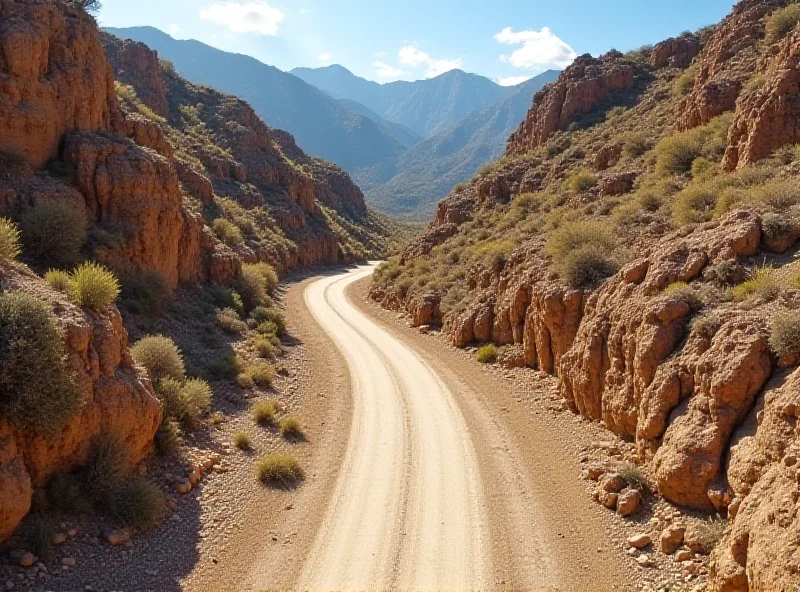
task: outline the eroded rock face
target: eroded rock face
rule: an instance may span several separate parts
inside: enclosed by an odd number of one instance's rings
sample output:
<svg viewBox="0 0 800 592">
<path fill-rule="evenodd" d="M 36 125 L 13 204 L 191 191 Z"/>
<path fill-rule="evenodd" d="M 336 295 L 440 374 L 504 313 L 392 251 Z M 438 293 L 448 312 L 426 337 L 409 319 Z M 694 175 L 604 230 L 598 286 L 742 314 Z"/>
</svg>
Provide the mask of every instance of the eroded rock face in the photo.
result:
<svg viewBox="0 0 800 592">
<path fill-rule="evenodd" d="M 690 65 L 692 61 L 698 54 L 701 48 L 701 41 L 696 35 L 686 35 L 681 37 L 671 38 L 654 45 L 650 60 L 651 66 L 656 69 L 668 67 L 684 68 Z"/>
<path fill-rule="evenodd" d="M 101 434 L 114 434 L 126 443 L 132 462 L 137 463 L 151 450 L 153 437 L 161 421 L 162 407 L 144 373 L 135 367 L 128 350 L 128 336 L 117 308 L 110 306 L 100 313 L 83 312 L 53 293 L 45 283 L 30 272 L 15 272 L 3 278 L 10 290 L 36 291 L 37 296 L 57 302 L 59 320 L 64 330 L 69 362 L 75 371 L 83 402 L 82 407 L 52 439 L 16 430 L 5 421 L 0 421 L 0 539 L 8 537 L 30 508 L 32 488 L 42 486 L 55 474 L 73 470 L 85 463 L 93 440 Z"/>
<path fill-rule="evenodd" d="M 40 168 L 57 156 L 63 136 L 68 132 L 76 130 L 111 130 L 114 119 L 119 116 L 111 70 L 105 58 L 93 19 L 81 11 L 46 0 L 1 0 L 0 6 L 0 151 L 22 154 L 34 168 Z"/>
<path fill-rule="evenodd" d="M 153 151 L 145 149 L 132 142 L 91 133 L 75 133 L 65 139 L 64 160 L 74 166 L 76 183 L 84 197 L 89 218 L 119 238 L 120 246 L 99 247 L 95 254 L 98 259 L 118 267 L 159 272 L 172 288 L 182 281 L 196 281 L 201 278 L 199 237 L 201 224 L 182 208 L 177 174 L 170 162 Z"/>
<path fill-rule="evenodd" d="M 441 312 L 439 307 L 441 300 L 438 294 L 430 293 L 411 299 L 406 306 L 411 316 L 411 322 L 412 326 L 417 327 L 424 325 L 437 325 L 441 324 L 442 318 Z"/>
<path fill-rule="evenodd" d="M 800 580 L 800 557 L 796 554 L 800 543 L 800 443 L 800 432 L 798 428 L 800 416 L 800 370 L 795 370 L 782 385 L 767 391 L 764 397 L 764 410 L 760 413 L 756 433 L 741 439 L 731 450 L 727 477 L 735 498 L 735 519 L 713 554 L 710 569 L 710 579 L 714 589 L 726 592 L 747 592 L 751 590 L 788 590 Z"/>
<path fill-rule="evenodd" d="M 161 76 L 158 55 L 144 44 L 130 40 L 122 40 L 118 42 L 109 43 L 110 35 L 102 34 L 107 57 L 113 68 L 116 79 L 123 83 L 131 85 L 143 103 L 159 116 L 166 118 L 169 114 L 166 93 L 166 86 Z"/>
<path fill-rule="evenodd" d="M 723 162 L 723 169 L 730 171 L 754 163 L 768 156 L 777 148 L 800 141 L 800 107 L 795 99 L 800 93 L 800 34 L 795 32 L 780 43 L 774 56 L 770 57 L 759 69 L 765 80 L 760 86 L 742 96 L 737 104 L 735 116 L 729 132 L 728 145 Z"/>
<path fill-rule="evenodd" d="M 740 92 L 754 70 L 757 57 L 757 45 L 764 37 L 764 16 L 787 4 L 789 0 L 741 0 L 729 15 L 717 26 L 697 58 L 699 67 L 692 90 L 678 111 L 677 129 L 686 130 L 707 123 L 716 116 L 734 109 Z"/>
<path fill-rule="evenodd" d="M 632 63 L 622 59 L 620 54 L 611 52 L 598 59 L 588 55 L 581 56 L 561 74 L 556 82 L 547 86 L 535 95 L 533 105 L 519 128 L 510 138 L 508 143 L 507 154 L 511 156 L 529 152 L 542 145 L 557 131 L 566 129 L 577 116 L 587 113 L 600 102 L 616 93 L 630 89 L 635 85 L 637 73 L 636 66 Z"/>
</svg>

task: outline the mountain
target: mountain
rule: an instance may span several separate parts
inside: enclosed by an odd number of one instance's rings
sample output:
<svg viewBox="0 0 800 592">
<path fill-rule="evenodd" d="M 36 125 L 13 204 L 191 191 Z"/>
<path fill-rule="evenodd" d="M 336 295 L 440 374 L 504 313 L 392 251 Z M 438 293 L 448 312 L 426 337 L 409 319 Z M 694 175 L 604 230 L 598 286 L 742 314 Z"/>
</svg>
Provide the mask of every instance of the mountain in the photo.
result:
<svg viewBox="0 0 800 592">
<path fill-rule="evenodd" d="M 366 195 L 369 202 L 385 212 L 419 219 L 431 217 L 438 200 L 446 195 L 456 184 L 468 180 L 481 166 L 502 154 L 509 136 L 524 118 L 531 102 L 531 97 L 546 84 L 556 80 L 560 72 L 550 70 L 510 89 L 510 95 L 491 105 L 471 114 L 440 132 L 412 147 L 398 157 L 385 160 L 373 166 L 356 171 L 353 176 Z"/>
<path fill-rule="evenodd" d="M 365 117 L 377 123 L 380 129 L 396 140 L 403 146 L 407 148 L 419 143 L 423 138 L 410 129 L 403 125 L 385 120 L 372 110 L 364 105 L 355 101 L 348 99 L 337 99 L 337 101 L 350 111 L 354 113 Z"/>
<path fill-rule="evenodd" d="M 206 85 L 246 100 L 270 126 L 284 130 L 294 135 L 298 143 L 311 154 L 332 161 L 348 171 L 374 164 L 379 161 L 400 154 L 407 145 L 400 141 L 378 121 L 352 111 L 343 103 L 297 77 L 244 55 L 225 52 L 194 40 L 177 40 L 153 27 L 135 27 L 131 28 L 106 28 L 108 32 L 122 39 L 130 39 L 144 43 L 158 52 L 160 57 L 171 61 L 179 73 L 193 82 Z"/>
<path fill-rule="evenodd" d="M 322 68 L 295 68 L 291 73 L 338 98 L 348 99 L 364 105 L 386 120 L 403 125 L 426 138 L 434 135 L 468 115 L 495 103 L 509 93 L 508 89 L 499 85 L 487 78 L 457 70 L 451 70 L 434 78 L 410 82 L 404 81 L 381 84 L 361 78 L 338 64 Z"/>
</svg>

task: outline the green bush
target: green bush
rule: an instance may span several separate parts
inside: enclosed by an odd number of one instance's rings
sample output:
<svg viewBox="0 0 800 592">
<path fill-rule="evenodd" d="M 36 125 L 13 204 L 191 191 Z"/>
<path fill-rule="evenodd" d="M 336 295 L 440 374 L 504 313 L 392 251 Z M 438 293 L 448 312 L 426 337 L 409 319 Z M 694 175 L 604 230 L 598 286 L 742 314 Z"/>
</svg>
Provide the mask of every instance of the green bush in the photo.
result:
<svg viewBox="0 0 800 592">
<path fill-rule="evenodd" d="M 276 400 L 272 399 L 272 400 L 258 402 L 253 405 L 251 413 L 255 422 L 261 425 L 269 425 L 275 423 L 277 414 L 280 410 L 280 405 Z"/>
<path fill-rule="evenodd" d="M 271 387 L 275 377 L 275 371 L 272 365 L 266 362 L 260 361 L 262 362 L 257 362 L 248 368 L 247 372 L 255 386 L 264 389 Z"/>
<path fill-rule="evenodd" d="M 183 444 L 183 439 L 181 430 L 177 422 L 165 416 L 160 424 L 154 439 L 156 450 L 159 454 L 165 456 L 177 453 Z"/>
<path fill-rule="evenodd" d="M 482 346 L 478 349 L 476 358 L 478 362 L 483 363 L 494 363 L 497 359 L 498 352 L 498 348 L 493 343 L 489 343 Z"/>
<path fill-rule="evenodd" d="M 159 315 L 163 311 L 170 299 L 171 291 L 163 275 L 155 271 L 148 272 L 132 272 L 124 274 L 121 278 L 121 296 L 124 306 L 133 313 L 140 313 L 151 317 Z"/>
<path fill-rule="evenodd" d="M 228 379 L 234 379 L 243 370 L 243 364 L 240 358 L 232 351 L 227 351 L 210 363 L 207 369 L 207 376 L 213 380 Z"/>
<path fill-rule="evenodd" d="M 552 232 L 548 238 L 546 250 L 550 255 L 557 259 L 565 256 L 584 247 L 589 246 L 601 252 L 613 252 L 616 247 L 616 241 L 612 227 L 606 223 L 588 220 L 579 220 L 572 222 L 564 223 Z"/>
<path fill-rule="evenodd" d="M 674 94 L 678 96 L 685 96 L 693 89 L 697 71 L 697 66 L 693 65 L 682 73 L 676 80 L 673 89 Z"/>
<path fill-rule="evenodd" d="M 84 212 L 68 202 L 58 201 L 38 205 L 25 211 L 20 220 L 21 237 L 26 256 L 39 264 L 60 267 L 72 266 L 79 261 L 81 249 L 87 239 L 88 222 Z"/>
<path fill-rule="evenodd" d="M 239 246 L 245 241 L 240 230 L 236 225 L 224 218 L 218 218 L 212 221 L 212 230 L 220 241 L 232 248 Z"/>
<path fill-rule="evenodd" d="M 711 177 L 716 169 L 716 164 L 704 157 L 699 157 L 692 162 L 691 173 L 693 179 L 701 179 Z"/>
<path fill-rule="evenodd" d="M 775 314 L 771 322 L 770 345 L 772 349 L 778 357 L 782 357 L 792 354 L 800 355 L 800 312 L 787 310 Z"/>
<path fill-rule="evenodd" d="M 61 270 L 50 270 L 45 274 L 44 278 L 54 290 L 72 297 L 72 280 L 70 274 Z"/>
<path fill-rule="evenodd" d="M 119 284 L 114 274 L 99 264 L 92 262 L 88 262 L 79 266 L 72 274 L 73 295 L 77 304 L 88 309 L 98 311 L 115 301 L 120 292 Z"/>
<path fill-rule="evenodd" d="M 247 332 L 248 327 L 246 323 L 240 319 L 238 314 L 233 308 L 226 308 L 217 311 L 216 316 L 217 323 L 222 330 L 227 333 L 233 335 L 241 335 Z"/>
<path fill-rule="evenodd" d="M 767 17 L 765 25 L 768 39 L 772 42 L 778 41 L 790 33 L 800 22 L 800 5 L 796 4 L 791 4 L 783 8 L 777 10 Z"/>
<path fill-rule="evenodd" d="M 7 264 L 15 260 L 19 255 L 21 251 L 20 244 L 20 232 L 17 226 L 12 222 L 5 218 L 0 218 L 0 264 Z"/>
<path fill-rule="evenodd" d="M 45 303 L 27 294 L 15 292 L 0 295 L 0 415 L 18 428 L 48 435 L 56 433 L 73 415 L 80 403 L 80 395 L 75 383 L 74 374 L 66 359 L 66 350 L 56 317 Z"/>
<path fill-rule="evenodd" d="M 281 436 L 287 439 L 294 439 L 301 438 L 303 434 L 299 420 L 293 417 L 287 417 L 280 420 L 279 425 L 279 429 Z"/>
<path fill-rule="evenodd" d="M 154 484 L 140 477 L 129 476 L 113 483 L 105 488 L 102 496 L 98 498 L 98 504 L 104 513 L 118 524 L 135 528 L 144 529 L 154 526 L 166 511 L 166 504 L 160 489 Z"/>
<path fill-rule="evenodd" d="M 650 493 L 650 488 L 648 479 L 641 469 L 635 465 L 630 463 L 624 463 L 617 471 L 619 475 L 621 475 L 628 485 L 639 490 L 643 493 Z"/>
<path fill-rule="evenodd" d="M 749 280 L 733 288 L 732 293 L 734 299 L 741 301 L 757 297 L 767 301 L 772 300 L 779 295 L 781 287 L 780 281 L 777 272 L 774 268 L 763 266 L 753 271 Z"/>
<path fill-rule="evenodd" d="M 654 143 L 651 137 L 645 133 L 641 132 L 629 132 L 623 136 L 623 149 L 626 155 L 632 159 L 638 158 L 653 148 Z"/>
<path fill-rule="evenodd" d="M 572 287 L 578 288 L 591 286 L 613 275 L 619 268 L 619 264 L 610 256 L 591 247 L 586 246 L 570 253 L 564 257 L 563 261 L 559 264 L 564 280 Z"/>
<path fill-rule="evenodd" d="M 295 484 L 304 478 L 304 473 L 297 460 L 293 457 L 287 455 L 275 454 L 270 454 L 257 459 L 255 466 L 255 471 L 257 479 L 263 483 L 270 485 L 290 486 Z"/>
<path fill-rule="evenodd" d="M 800 221 L 796 218 L 790 216 L 773 213 L 767 213 L 762 218 L 762 229 L 766 237 L 773 240 L 779 240 L 797 236 L 800 232 Z"/>
<path fill-rule="evenodd" d="M 702 308 L 703 304 L 700 294 L 697 291 L 687 284 L 683 282 L 677 282 L 667 286 L 662 293 L 669 296 L 674 299 L 681 300 L 687 303 L 693 311 Z"/>
<path fill-rule="evenodd" d="M 125 443 L 118 437 L 112 434 L 103 434 L 95 439 L 92 443 L 88 461 L 83 471 L 84 481 L 89 493 L 100 498 L 111 486 L 128 475 L 131 467 L 130 453 Z"/>
<path fill-rule="evenodd" d="M 673 217 L 676 224 L 681 226 L 710 220 L 713 216 L 717 201 L 717 192 L 715 188 L 705 185 L 694 185 L 692 184 L 677 194 L 674 199 L 673 208 Z"/>
<path fill-rule="evenodd" d="M 162 335 L 154 335 L 141 338 L 131 349 L 131 353 L 135 362 L 146 369 L 152 381 L 156 383 L 163 378 L 170 378 L 180 381 L 185 377 L 185 368 L 183 358 L 176 344 L 170 339 Z"/>
<path fill-rule="evenodd" d="M 582 170 L 584 171 L 579 171 L 571 175 L 566 182 L 567 189 L 575 193 L 587 191 L 595 187 L 598 181 L 597 176 L 588 171 Z"/>
<path fill-rule="evenodd" d="M 656 173 L 662 176 L 688 173 L 692 168 L 694 161 L 702 154 L 702 147 L 694 136 L 688 133 L 681 133 L 662 139 L 656 146 Z"/>
<path fill-rule="evenodd" d="M 252 441 L 250 436 L 245 432 L 239 431 L 234 434 L 232 440 L 234 446 L 241 450 L 250 450 L 252 447 Z"/>
<path fill-rule="evenodd" d="M 245 310 L 250 311 L 257 307 L 265 304 L 268 300 L 268 294 L 274 290 L 277 285 L 277 277 L 272 267 L 265 263 L 258 263 L 256 264 L 243 264 L 238 283 L 238 290 L 242 298 L 244 304 Z"/>
<path fill-rule="evenodd" d="M 182 410 L 182 415 L 181 420 L 190 425 L 195 425 L 205 413 L 209 412 L 212 402 L 212 390 L 209 384 L 204 380 L 196 378 L 186 380 L 181 389 L 180 395 Z"/>
<path fill-rule="evenodd" d="M 263 331 L 258 328 L 264 323 L 272 323 L 275 327 L 274 334 L 280 336 L 284 335 L 286 330 L 286 323 L 285 318 L 282 312 L 276 308 L 268 308 L 260 306 L 252 310 L 250 317 L 260 333 L 265 334 L 269 333 L 269 330 Z"/>
</svg>

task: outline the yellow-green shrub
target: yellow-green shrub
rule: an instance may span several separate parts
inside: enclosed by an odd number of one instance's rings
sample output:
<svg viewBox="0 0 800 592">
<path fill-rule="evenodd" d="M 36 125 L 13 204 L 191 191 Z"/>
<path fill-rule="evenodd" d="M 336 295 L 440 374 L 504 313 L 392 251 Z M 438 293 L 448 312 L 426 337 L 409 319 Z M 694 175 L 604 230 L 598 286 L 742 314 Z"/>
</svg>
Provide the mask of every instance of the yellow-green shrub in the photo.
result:
<svg viewBox="0 0 800 592">
<path fill-rule="evenodd" d="M 240 230 L 236 225 L 224 218 L 218 218 L 212 221 L 212 230 L 220 241 L 232 248 L 240 245 L 245 241 Z"/>
<path fill-rule="evenodd" d="M 567 189 L 575 193 L 587 191 L 596 186 L 598 181 L 596 175 L 589 171 L 583 170 L 584 171 L 579 171 L 571 175 L 566 182 Z"/>
<path fill-rule="evenodd" d="M 0 218 L 0 264 L 6 264 L 12 262 L 18 257 L 21 251 L 20 244 L 20 232 L 16 224 L 5 218 Z"/>
<path fill-rule="evenodd" d="M 269 454 L 257 460 L 255 466 L 256 478 L 264 484 L 289 486 L 294 484 L 304 478 L 304 473 L 297 460 L 293 457 L 287 455 L 275 454 Z"/>
<path fill-rule="evenodd" d="M 737 286 L 732 289 L 732 294 L 735 299 L 741 301 L 756 297 L 766 300 L 771 300 L 777 297 L 780 291 L 781 285 L 776 269 L 766 266 L 755 269 L 751 275 L 751 279 Z"/>
<path fill-rule="evenodd" d="M 113 273 L 101 265 L 93 262 L 88 262 L 81 265 L 73 271 L 72 276 L 73 295 L 78 305 L 92 310 L 98 311 L 115 301 L 120 292 L 120 286 Z"/>
<path fill-rule="evenodd" d="M 773 42 L 780 40 L 791 32 L 797 25 L 800 21 L 800 5 L 794 3 L 777 10 L 766 18 L 765 26 L 768 38 Z"/>
<path fill-rule="evenodd" d="M 177 345 L 169 338 L 162 335 L 154 335 L 141 338 L 131 349 L 131 353 L 134 360 L 148 371 L 151 379 L 154 383 L 164 378 L 171 378 L 178 381 L 184 380 L 185 374 L 185 368 L 183 358 Z"/>
</svg>

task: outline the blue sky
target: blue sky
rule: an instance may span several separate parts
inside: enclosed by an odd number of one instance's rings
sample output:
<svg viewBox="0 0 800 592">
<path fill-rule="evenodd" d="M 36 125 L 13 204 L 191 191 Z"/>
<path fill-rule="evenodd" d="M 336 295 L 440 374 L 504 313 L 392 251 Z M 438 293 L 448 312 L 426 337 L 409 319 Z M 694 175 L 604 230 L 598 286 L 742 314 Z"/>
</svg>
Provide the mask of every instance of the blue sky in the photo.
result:
<svg viewBox="0 0 800 592">
<path fill-rule="evenodd" d="M 590 53 L 596 55 L 612 48 L 625 51 L 716 22 L 730 11 L 734 0 L 672 0 L 665 2 L 642 0 L 403 0 L 210 0 L 104 0 L 99 19 L 102 25 L 120 27 L 143 25 L 155 26 L 179 38 L 193 38 L 227 51 L 247 54 L 286 71 L 298 66 L 317 67 L 338 62 L 360 76 L 381 82 L 422 79 L 457 67 L 511 85 L 549 68 L 564 68 L 577 54 Z"/>
</svg>

